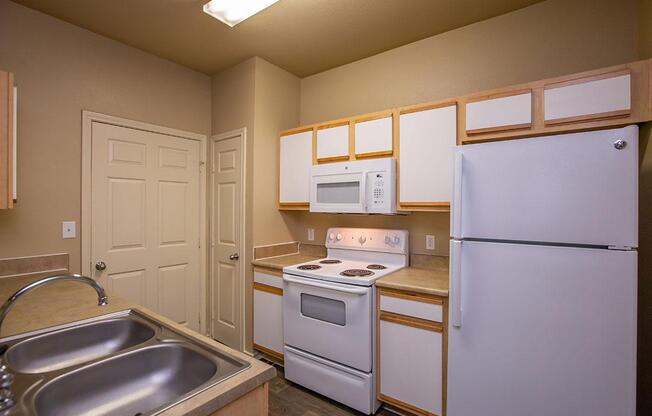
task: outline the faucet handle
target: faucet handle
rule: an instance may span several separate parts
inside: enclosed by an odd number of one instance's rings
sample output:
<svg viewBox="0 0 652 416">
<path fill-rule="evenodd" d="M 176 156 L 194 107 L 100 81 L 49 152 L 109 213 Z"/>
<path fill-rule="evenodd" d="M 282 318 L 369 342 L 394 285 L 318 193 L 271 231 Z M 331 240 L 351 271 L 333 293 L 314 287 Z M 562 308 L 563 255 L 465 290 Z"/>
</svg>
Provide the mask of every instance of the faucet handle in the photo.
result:
<svg viewBox="0 0 652 416">
<path fill-rule="evenodd" d="M 1 388 L 0 391 L 0 411 L 3 411 L 8 409 L 14 406 L 16 404 L 15 403 L 12 392 L 7 388 Z"/>
</svg>

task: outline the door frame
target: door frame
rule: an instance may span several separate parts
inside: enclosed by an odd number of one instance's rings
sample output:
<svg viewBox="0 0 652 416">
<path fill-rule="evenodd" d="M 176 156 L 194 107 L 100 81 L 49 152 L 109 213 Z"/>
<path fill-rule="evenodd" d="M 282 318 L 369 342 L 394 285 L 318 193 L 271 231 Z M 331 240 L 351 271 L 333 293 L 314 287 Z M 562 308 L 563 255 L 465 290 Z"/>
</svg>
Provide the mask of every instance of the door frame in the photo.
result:
<svg viewBox="0 0 652 416">
<path fill-rule="evenodd" d="M 215 163 L 212 159 L 213 149 L 216 143 L 225 140 L 235 138 L 239 138 L 241 142 L 241 199 L 240 216 L 241 220 L 240 229 L 241 234 L 239 251 L 240 255 L 239 269 L 241 282 L 241 288 L 240 299 L 241 305 L 239 313 L 241 314 L 240 320 L 241 326 L 240 340 L 242 346 L 241 350 L 245 350 L 246 331 L 247 323 L 245 322 L 246 314 L 246 261 L 247 257 L 246 254 L 246 213 L 247 197 L 246 193 L 247 185 L 247 166 L 246 162 L 247 158 L 247 130 L 245 126 L 241 128 L 210 136 L 210 147 L 211 163 Z M 214 303 L 212 286 L 214 275 L 212 246 L 213 230 L 213 220 L 212 216 L 213 206 L 212 206 L 214 187 L 214 179 L 211 173 L 209 184 L 210 205 L 208 230 L 209 230 L 211 241 L 210 245 L 211 253 L 209 257 L 210 269 L 208 273 L 208 285 L 210 305 L 210 313 L 211 321 L 209 327 L 211 337 L 215 336 L 212 332 L 212 320 Z"/>
<path fill-rule="evenodd" d="M 80 234 L 81 252 L 81 273 L 91 277 L 91 245 L 92 241 L 91 234 L 92 212 L 91 208 L 92 194 L 92 123 L 97 122 L 122 127 L 167 135 L 189 140 L 199 141 L 200 146 L 199 157 L 200 161 L 199 172 L 199 243 L 200 297 L 200 330 L 202 334 L 207 334 L 207 277 L 206 270 L 207 266 L 206 257 L 207 238 L 206 227 L 206 151 L 207 136 L 200 134 L 166 127 L 91 111 L 82 110 L 82 155 L 81 178 L 81 230 Z"/>
</svg>

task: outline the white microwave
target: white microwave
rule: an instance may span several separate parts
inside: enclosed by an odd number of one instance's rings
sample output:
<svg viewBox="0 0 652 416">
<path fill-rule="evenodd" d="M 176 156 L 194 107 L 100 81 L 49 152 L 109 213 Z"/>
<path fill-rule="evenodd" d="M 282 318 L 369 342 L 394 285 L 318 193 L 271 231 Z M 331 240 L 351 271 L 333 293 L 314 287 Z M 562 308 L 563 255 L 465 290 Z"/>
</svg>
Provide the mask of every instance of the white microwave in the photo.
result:
<svg viewBox="0 0 652 416">
<path fill-rule="evenodd" d="M 391 158 L 361 160 L 314 165 L 311 170 L 310 193 L 310 212 L 346 213 L 396 214 L 396 160 Z"/>
</svg>

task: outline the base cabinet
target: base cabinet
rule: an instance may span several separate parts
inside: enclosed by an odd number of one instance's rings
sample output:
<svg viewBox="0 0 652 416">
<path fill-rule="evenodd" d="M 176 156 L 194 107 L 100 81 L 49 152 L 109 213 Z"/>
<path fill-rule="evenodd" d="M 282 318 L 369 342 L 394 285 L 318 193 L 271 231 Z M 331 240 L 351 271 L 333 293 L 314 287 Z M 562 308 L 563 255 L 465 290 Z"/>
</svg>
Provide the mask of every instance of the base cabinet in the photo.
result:
<svg viewBox="0 0 652 416">
<path fill-rule="evenodd" d="M 378 366 L 379 370 L 378 399 L 411 414 L 428 416 L 445 414 L 446 339 L 444 323 L 446 319 L 446 300 L 442 298 L 379 289 L 378 346 Z"/>
<path fill-rule="evenodd" d="M 254 319 L 253 326 L 254 334 L 253 338 L 254 344 L 254 348 L 277 360 L 283 361 L 283 300 L 282 277 L 274 274 L 270 271 L 262 272 L 264 271 L 254 270 Z"/>
</svg>

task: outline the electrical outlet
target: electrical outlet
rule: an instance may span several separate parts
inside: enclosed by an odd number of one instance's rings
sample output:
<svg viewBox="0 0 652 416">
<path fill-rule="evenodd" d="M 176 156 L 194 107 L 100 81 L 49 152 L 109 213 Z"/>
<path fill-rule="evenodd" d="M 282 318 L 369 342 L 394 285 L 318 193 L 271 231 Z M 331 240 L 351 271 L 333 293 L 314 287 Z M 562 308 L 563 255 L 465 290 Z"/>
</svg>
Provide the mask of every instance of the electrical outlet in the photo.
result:
<svg viewBox="0 0 652 416">
<path fill-rule="evenodd" d="M 429 250 L 435 250 L 435 236 L 433 235 L 426 235 L 426 249 Z"/>
<path fill-rule="evenodd" d="M 65 239 L 72 239 L 76 238 L 76 222 L 74 221 L 63 221 L 62 224 L 62 238 Z"/>
<path fill-rule="evenodd" d="M 308 241 L 314 241 L 315 237 L 314 232 L 315 230 L 312 228 L 308 228 Z"/>
</svg>

